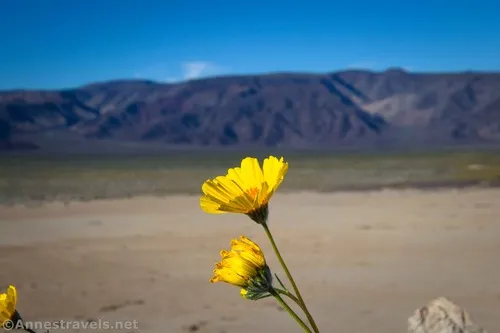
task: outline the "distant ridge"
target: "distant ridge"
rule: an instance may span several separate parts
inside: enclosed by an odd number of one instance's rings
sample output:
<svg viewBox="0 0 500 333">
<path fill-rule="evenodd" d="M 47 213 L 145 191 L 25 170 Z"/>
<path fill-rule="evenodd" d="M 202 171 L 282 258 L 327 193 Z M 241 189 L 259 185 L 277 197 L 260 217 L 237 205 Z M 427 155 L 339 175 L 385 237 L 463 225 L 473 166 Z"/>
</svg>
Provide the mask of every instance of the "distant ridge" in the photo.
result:
<svg viewBox="0 0 500 333">
<path fill-rule="evenodd" d="M 79 88 L 53 91 L 16 90 L 0 92 L 0 143 L 0 149 L 71 148 L 99 149 L 100 143 L 112 152 L 114 148 L 129 146 L 139 147 L 247 147 L 328 148 L 350 147 L 373 148 L 460 145 L 500 145 L 500 73 L 476 72 L 450 73 L 411 73 L 397 67 L 381 72 L 354 69 L 326 74 L 279 73 L 260 75 L 221 76 L 171 84 L 166 84 L 145 80 L 119 80 L 89 84 Z M 15 144 L 20 139 L 24 144 Z"/>
</svg>

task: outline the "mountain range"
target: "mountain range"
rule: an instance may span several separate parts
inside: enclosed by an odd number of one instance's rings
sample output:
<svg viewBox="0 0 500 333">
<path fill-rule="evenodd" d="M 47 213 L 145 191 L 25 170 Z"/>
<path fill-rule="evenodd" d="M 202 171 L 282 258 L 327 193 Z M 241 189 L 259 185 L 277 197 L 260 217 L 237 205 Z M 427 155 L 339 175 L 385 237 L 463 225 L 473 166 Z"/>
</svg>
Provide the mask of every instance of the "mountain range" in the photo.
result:
<svg viewBox="0 0 500 333">
<path fill-rule="evenodd" d="M 371 148 L 420 146 L 427 147 L 458 145 L 500 145 L 500 73 L 471 72 L 453 73 L 412 73 L 396 67 L 385 71 L 350 70 L 324 74 L 284 73 L 257 75 L 213 77 L 170 84 L 139 80 L 119 80 L 92 84 L 73 89 L 54 91 L 30 90 L 0 91 L 0 147 L 4 149 L 79 150 L 106 149 L 110 151 L 154 147 L 161 148 L 204 147 L 269 147 L 316 148 L 361 147 Z"/>
</svg>

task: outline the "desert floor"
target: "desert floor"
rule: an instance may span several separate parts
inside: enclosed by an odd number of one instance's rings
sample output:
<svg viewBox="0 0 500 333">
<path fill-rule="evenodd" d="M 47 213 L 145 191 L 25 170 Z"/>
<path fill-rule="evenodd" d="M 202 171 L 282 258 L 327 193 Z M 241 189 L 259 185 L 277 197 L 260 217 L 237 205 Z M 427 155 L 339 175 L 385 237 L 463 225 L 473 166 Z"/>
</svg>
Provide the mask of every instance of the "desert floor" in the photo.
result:
<svg viewBox="0 0 500 333">
<path fill-rule="evenodd" d="M 244 215 L 207 215 L 200 210 L 197 196 L 171 196 L 163 198 L 145 197 L 131 199 L 94 201 L 89 203 L 49 204 L 39 207 L 0 207 L 0 287 L 16 284 L 19 294 L 18 309 L 26 320 L 100 320 L 114 321 L 136 320 L 139 329 L 117 330 L 131 332 L 301 332 L 295 322 L 270 299 L 254 302 L 241 299 L 237 288 L 224 284 L 210 284 L 208 280 L 221 248 L 227 248 L 231 238 L 244 234 L 260 244 L 272 269 L 285 279 L 262 229 Z M 500 330 L 500 189 L 476 189 L 419 191 L 414 190 L 321 194 L 310 193 L 276 194 L 271 203 L 270 227 L 322 332 L 376 332 L 393 333 L 406 331 L 408 318 L 416 308 L 439 296 L 445 296 L 466 309 L 474 320 L 491 332 Z"/>
</svg>

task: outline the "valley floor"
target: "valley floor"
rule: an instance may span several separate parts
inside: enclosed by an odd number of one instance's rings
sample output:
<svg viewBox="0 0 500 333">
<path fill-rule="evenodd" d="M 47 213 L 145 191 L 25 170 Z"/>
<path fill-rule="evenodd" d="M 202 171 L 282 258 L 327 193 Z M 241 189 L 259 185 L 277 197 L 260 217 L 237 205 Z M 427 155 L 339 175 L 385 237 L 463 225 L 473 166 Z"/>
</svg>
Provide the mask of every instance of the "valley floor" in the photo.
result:
<svg viewBox="0 0 500 333">
<path fill-rule="evenodd" d="M 231 239 L 243 233 L 260 244 L 272 269 L 284 278 L 261 228 L 244 216 L 234 215 L 211 216 L 200 211 L 197 196 L 170 196 L 165 198 L 141 197 L 130 199 L 71 203 L 67 205 L 53 203 L 35 208 L 17 206 L 0 208 L 0 237 L 1 255 L 0 286 L 18 285 L 18 309 L 26 320 L 105 320 L 114 321 L 137 320 L 138 329 L 115 331 L 166 332 L 301 332 L 295 323 L 271 300 L 247 301 L 240 298 L 238 289 L 224 284 L 210 284 L 208 280 L 221 248 L 228 248 Z M 407 319 L 416 308 L 439 296 L 445 296 L 466 309 L 476 321 L 492 332 L 500 329 L 500 268 L 498 257 L 500 250 L 500 189 L 495 189 L 432 190 L 431 191 L 403 190 L 323 194 L 314 193 L 276 194 L 271 203 L 270 226 L 322 332 L 405 332 Z"/>
</svg>

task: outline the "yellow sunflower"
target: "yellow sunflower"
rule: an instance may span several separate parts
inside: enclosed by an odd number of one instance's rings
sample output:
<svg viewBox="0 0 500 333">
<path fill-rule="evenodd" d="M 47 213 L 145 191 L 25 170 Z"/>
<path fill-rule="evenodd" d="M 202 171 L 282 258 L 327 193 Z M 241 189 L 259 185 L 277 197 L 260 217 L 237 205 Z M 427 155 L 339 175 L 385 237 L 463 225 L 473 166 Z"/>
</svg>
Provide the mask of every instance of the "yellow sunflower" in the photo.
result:
<svg viewBox="0 0 500 333">
<path fill-rule="evenodd" d="M 264 160 L 262 168 L 256 158 L 248 157 L 244 158 L 241 162 L 241 166 L 229 169 L 226 176 L 219 176 L 214 179 L 208 180 L 202 185 L 202 190 L 204 194 L 200 200 L 200 206 L 205 212 L 214 214 L 229 213 L 240 213 L 248 215 L 257 223 L 263 224 L 267 221 L 268 207 L 268 202 L 283 180 L 288 170 L 288 163 L 284 161 L 283 156 L 279 159 L 273 156 L 270 156 Z"/>
<path fill-rule="evenodd" d="M 272 281 L 271 275 L 268 267 L 266 263 L 264 255 L 259 246 L 245 236 L 240 236 L 240 238 L 231 240 L 231 251 L 223 250 L 220 252 L 221 260 L 216 266 L 213 272 L 213 276 L 210 280 L 211 283 L 220 282 L 224 282 L 241 288 L 241 295 L 245 298 L 250 298 L 256 295 L 259 295 L 268 291 Z"/>
<path fill-rule="evenodd" d="M 17 292 L 15 286 L 9 285 L 6 293 L 0 294 L 0 327 L 3 327 L 6 322 L 11 320 L 15 317 L 16 311 L 17 296 Z"/>
</svg>

